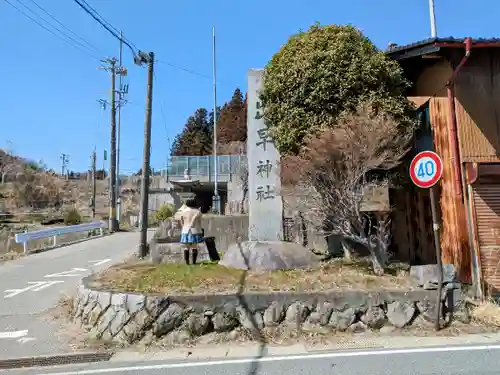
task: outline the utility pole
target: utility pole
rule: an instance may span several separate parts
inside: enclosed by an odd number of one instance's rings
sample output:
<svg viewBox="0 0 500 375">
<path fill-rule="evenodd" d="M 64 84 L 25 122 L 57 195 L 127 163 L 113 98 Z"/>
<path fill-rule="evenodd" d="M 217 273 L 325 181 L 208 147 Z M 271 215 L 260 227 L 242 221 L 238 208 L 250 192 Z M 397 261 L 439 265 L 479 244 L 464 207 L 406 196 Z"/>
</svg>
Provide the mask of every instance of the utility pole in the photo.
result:
<svg viewBox="0 0 500 375">
<path fill-rule="evenodd" d="M 116 67 L 117 59 L 113 58 L 102 60 L 102 62 L 110 66 L 103 68 L 111 73 L 111 101 L 110 105 L 111 109 L 111 124 L 110 128 L 111 133 L 110 140 L 110 159 L 109 182 L 109 231 L 114 233 L 117 229 L 116 214 L 116 105 L 115 101 L 116 87 Z"/>
<path fill-rule="evenodd" d="M 121 110 L 123 103 L 124 94 L 128 93 L 128 85 L 123 86 L 122 81 L 123 76 L 127 75 L 127 70 L 123 66 L 123 33 L 121 30 L 120 33 L 119 63 L 118 73 L 119 75 L 119 88 L 118 93 L 119 97 L 118 102 L 118 115 L 117 138 L 117 145 L 116 168 L 116 202 L 117 224 L 119 228 L 121 213 L 120 185 L 120 152 L 121 130 Z"/>
<path fill-rule="evenodd" d="M 213 129 L 213 147 L 214 169 L 214 186 L 213 207 L 217 214 L 221 214 L 220 199 L 218 192 L 218 159 L 217 148 L 218 144 L 217 139 L 217 101 L 216 78 L 216 44 L 215 27 L 213 27 L 213 41 L 212 45 L 213 53 L 213 122 L 214 120 Z"/>
<path fill-rule="evenodd" d="M 147 95 L 144 128 L 144 144 L 142 169 L 141 192 L 140 226 L 140 238 L 138 254 L 141 259 L 148 255 L 147 231 L 148 227 L 148 204 L 150 169 L 151 137 L 152 117 L 153 88 L 154 66 L 154 52 L 149 53 L 139 52 L 135 58 L 136 64 L 148 63 L 147 90 Z"/>
<path fill-rule="evenodd" d="M 62 162 L 61 169 L 61 174 L 63 177 L 65 176 L 65 172 L 67 172 L 67 166 L 69 162 L 69 155 L 64 153 L 62 153 L 60 159 L 61 157 Z"/>
<path fill-rule="evenodd" d="M 95 150 L 94 150 L 91 157 L 92 161 L 92 196 L 91 201 L 92 213 L 92 217 L 95 218 L 96 210 L 96 154 Z"/>
<path fill-rule="evenodd" d="M 104 181 L 106 177 L 105 166 L 107 159 L 107 152 L 104 148 L 103 152 L 103 156 L 102 173 L 102 178 Z M 108 103 L 106 100 L 102 99 L 98 99 L 97 101 L 100 105 L 103 112 L 106 110 Z"/>
<path fill-rule="evenodd" d="M 431 36 L 432 38 L 436 38 L 437 34 L 436 30 L 436 26 L 435 9 L 434 0 L 429 0 L 429 6 L 430 18 L 431 32 Z"/>
</svg>

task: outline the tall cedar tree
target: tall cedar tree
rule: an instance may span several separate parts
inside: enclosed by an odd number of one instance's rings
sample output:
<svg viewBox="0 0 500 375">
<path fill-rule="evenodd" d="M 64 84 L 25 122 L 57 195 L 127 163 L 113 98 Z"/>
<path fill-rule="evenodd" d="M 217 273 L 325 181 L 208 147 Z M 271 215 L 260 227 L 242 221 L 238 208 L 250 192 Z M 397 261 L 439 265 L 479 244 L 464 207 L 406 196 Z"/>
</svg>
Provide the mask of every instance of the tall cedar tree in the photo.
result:
<svg viewBox="0 0 500 375">
<path fill-rule="evenodd" d="M 210 155 L 212 151 L 213 117 L 213 112 L 209 113 L 205 108 L 198 108 L 192 116 L 189 117 L 185 126 L 182 132 L 176 136 L 172 146 L 172 156 L 184 156 L 195 155 L 199 156 L 206 155 Z"/>
<path fill-rule="evenodd" d="M 247 103 L 246 95 L 244 98 L 240 89 L 236 88 L 230 102 L 226 103 L 222 108 L 219 119 L 217 129 L 218 142 L 221 144 L 228 144 L 232 142 L 245 142 L 247 138 L 247 126 L 246 122 L 247 110 L 246 101 Z"/>
<path fill-rule="evenodd" d="M 172 146 L 172 156 L 209 155 L 212 153 L 213 132 L 213 111 L 209 112 L 205 108 L 200 108 L 189 118 L 182 132 L 177 135 Z M 222 146 L 231 144 L 235 142 L 246 142 L 247 134 L 246 118 L 247 114 L 247 101 L 246 94 L 244 98 L 240 89 L 236 88 L 231 100 L 222 107 L 217 107 L 218 117 L 217 131 L 218 143 Z"/>
</svg>

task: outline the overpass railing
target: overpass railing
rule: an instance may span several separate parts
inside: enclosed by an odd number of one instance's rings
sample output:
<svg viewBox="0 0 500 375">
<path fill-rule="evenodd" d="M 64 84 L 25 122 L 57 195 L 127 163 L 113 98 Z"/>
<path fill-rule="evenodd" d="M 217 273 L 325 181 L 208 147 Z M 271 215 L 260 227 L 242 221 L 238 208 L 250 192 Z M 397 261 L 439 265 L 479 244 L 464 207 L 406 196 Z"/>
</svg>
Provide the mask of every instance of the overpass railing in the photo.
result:
<svg viewBox="0 0 500 375">
<path fill-rule="evenodd" d="M 168 159 L 168 164 L 166 169 L 168 176 L 182 178 L 187 170 L 190 176 L 195 177 L 195 176 L 204 177 L 213 176 L 215 169 L 214 156 L 175 156 Z M 238 173 L 240 166 L 247 163 L 246 155 L 221 155 L 217 157 L 218 161 L 217 165 L 218 169 L 217 171 L 219 175 L 229 175 Z"/>
</svg>

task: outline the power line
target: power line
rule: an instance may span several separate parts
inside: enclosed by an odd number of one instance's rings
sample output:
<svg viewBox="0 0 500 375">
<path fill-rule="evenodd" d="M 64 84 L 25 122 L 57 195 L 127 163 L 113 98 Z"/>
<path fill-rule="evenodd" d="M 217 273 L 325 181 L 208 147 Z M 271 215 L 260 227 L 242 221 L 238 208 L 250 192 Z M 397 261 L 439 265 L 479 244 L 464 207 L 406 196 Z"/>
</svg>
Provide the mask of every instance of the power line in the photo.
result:
<svg viewBox="0 0 500 375">
<path fill-rule="evenodd" d="M 95 8 L 88 4 L 87 0 L 74 0 L 80 7 L 96 21 L 104 28 L 114 37 L 119 40 L 121 40 L 120 35 L 120 31 L 114 26 L 109 22 L 104 19 Z M 155 62 L 162 63 L 176 69 L 195 75 L 199 76 L 206 79 L 212 79 L 212 77 L 203 74 L 189 69 L 180 67 L 165 61 L 155 60 Z M 141 50 L 129 39 L 125 37 L 122 40 L 125 45 L 131 50 L 134 55 Z"/>
<path fill-rule="evenodd" d="M 96 52 L 101 53 L 101 51 L 96 46 L 89 42 L 84 38 L 73 31 L 61 22 L 45 9 L 41 6 L 34 0 L 28 0 L 32 3 L 43 12 L 56 22 L 65 29 L 78 38 L 88 45 L 89 47 L 93 48 Z"/>
<path fill-rule="evenodd" d="M 92 54 L 87 50 L 82 49 L 82 48 L 77 45 L 73 44 L 44 25 L 16 6 L 8 0 L 4 0 L 6 3 L 30 20 L 45 30 L 61 40 L 66 43 L 72 47 L 77 49 L 82 52 L 99 61 L 100 59 Z"/>
<path fill-rule="evenodd" d="M 120 31 L 114 26 L 109 22 L 104 19 L 95 8 L 88 4 L 87 0 L 74 0 L 80 7 L 103 27 L 113 36 L 120 41 Z M 200 73 L 189 69 L 180 67 L 165 61 L 155 60 L 155 62 L 159 62 L 179 70 L 208 79 L 212 79 L 212 77 Z M 131 50 L 134 55 L 141 50 L 129 39 L 125 37 L 122 40 L 125 45 Z"/>
<path fill-rule="evenodd" d="M 164 110 L 163 101 L 160 96 L 160 108 L 162 116 L 163 123 L 166 134 L 167 138 L 168 136 L 168 132 L 167 127 L 166 118 Z M 153 75 L 155 82 L 155 86 L 158 87 L 158 81 L 157 83 L 156 73 L 153 73 Z"/>
<path fill-rule="evenodd" d="M 118 30 L 108 22 L 104 20 L 102 16 L 98 15 L 100 14 L 94 10 L 94 12 L 91 11 L 92 7 L 90 7 L 87 3 L 83 4 L 84 0 L 80 1 L 81 0 L 74 0 L 80 7 L 96 21 L 103 27 L 112 35 L 117 39 L 120 40 L 120 36 L 117 32 L 112 30 L 113 29 Z M 128 42 L 128 40 L 123 40 L 123 42 L 132 52 L 134 56 L 136 55 L 139 50 L 136 48 L 132 47 L 131 43 Z"/>
<path fill-rule="evenodd" d="M 158 62 L 162 64 L 164 64 L 173 68 L 178 69 L 191 74 L 199 76 L 203 78 L 209 79 L 212 80 L 212 77 L 203 74 L 186 68 L 180 67 L 165 61 L 159 60 L 155 61 Z"/>
<path fill-rule="evenodd" d="M 166 136 L 168 144 L 167 147 L 170 149 L 169 144 L 170 144 L 169 140 L 169 136 L 167 126 L 166 117 L 165 115 L 163 101 L 161 97 L 160 98 L 160 107 L 163 123 Z M 155 82 L 155 87 L 158 87 L 158 83 L 157 81 L 156 74 L 154 71 L 153 75 Z M 170 150 L 168 150 L 167 151 L 167 155 L 165 167 L 166 169 L 168 165 L 168 157 L 170 153 Z"/>
<path fill-rule="evenodd" d="M 103 18 L 96 9 L 91 6 L 86 0 L 80 0 L 85 6 L 95 14 L 100 17 L 103 21 L 105 23 L 110 27 L 116 32 L 119 33 L 120 31 L 110 23 Z"/>
<path fill-rule="evenodd" d="M 62 35 L 71 40 L 75 43 L 79 45 L 81 47 L 85 49 L 89 49 L 86 46 L 63 31 L 49 22 L 44 18 L 34 11 L 24 3 L 20 0 L 15 0 L 39 19 L 44 21 L 46 24 L 50 26 L 57 31 Z M 58 22 L 60 21 L 55 20 Z"/>
<path fill-rule="evenodd" d="M 156 62 L 166 65 L 175 69 L 177 69 L 193 75 L 199 76 L 199 77 L 211 80 L 213 80 L 213 77 L 198 72 L 193 70 L 181 67 L 165 61 L 160 60 L 156 60 Z M 217 80 L 217 84 L 221 84 L 222 85 L 227 86 L 227 82 Z M 237 86 L 239 85 L 234 85 Z"/>
<path fill-rule="evenodd" d="M 118 28 L 114 27 L 110 22 L 106 21 L 106 19 L 100 15 L 98 11 L 94 8 L 85 0 L 80 0 L 81 2 L 97 16 L 106 24 L 113 29 L 117 33 L 115 34 L 120 34 L 121 32 Z M 124 38 L 121 40 L 125 40 L 129 43 L 137 50 L 139 50 L 139 48 L 126 37 L 122 37 Z"/>
</svg>

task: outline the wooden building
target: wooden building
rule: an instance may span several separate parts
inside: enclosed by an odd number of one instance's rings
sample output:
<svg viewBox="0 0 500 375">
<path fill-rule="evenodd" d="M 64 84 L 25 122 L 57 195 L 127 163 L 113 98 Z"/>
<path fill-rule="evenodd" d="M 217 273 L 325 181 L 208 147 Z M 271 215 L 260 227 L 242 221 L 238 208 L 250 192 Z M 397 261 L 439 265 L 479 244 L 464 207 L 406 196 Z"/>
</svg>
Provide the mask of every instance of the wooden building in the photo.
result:
<svg viewBox="0 0 500 375">
<path fill-rule="evenodd" d="M 442 157 L 444 168 L 440 185 L 441 241 L 444 262 L 455 264 L 462 281 L 474 282 L 480 293 L 494 295 L 500 292 L 500 39 L 472 39 L 434 38 L 404 46 L 392 46 L 387 53 L 394 59 L 399 61 L 407 77 L 413 84 L 407 95 L 419 109 L 422 121 L 415 142 L 415 152 L 430 149 L 435 151 Z M 413 188 L 405 197 L 408 216 L 408 247 L 420 248 L 416 253 L 421 254 L 425 261 L 429 261 L 434 251 L 428 194 L 425 190 Z"/>
</svg>

